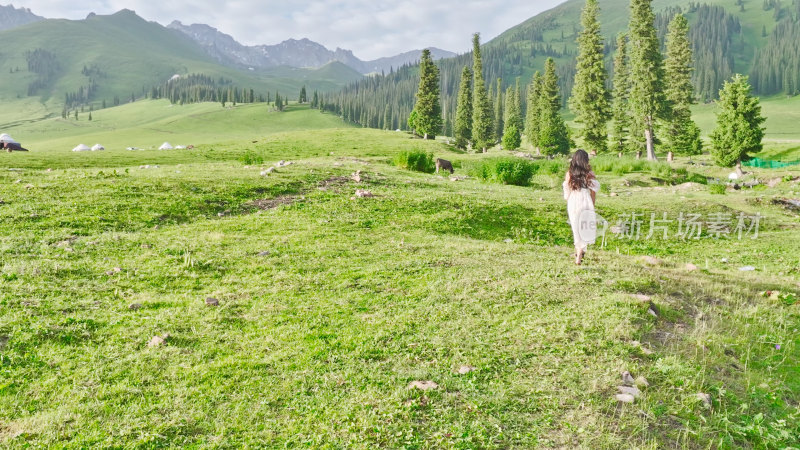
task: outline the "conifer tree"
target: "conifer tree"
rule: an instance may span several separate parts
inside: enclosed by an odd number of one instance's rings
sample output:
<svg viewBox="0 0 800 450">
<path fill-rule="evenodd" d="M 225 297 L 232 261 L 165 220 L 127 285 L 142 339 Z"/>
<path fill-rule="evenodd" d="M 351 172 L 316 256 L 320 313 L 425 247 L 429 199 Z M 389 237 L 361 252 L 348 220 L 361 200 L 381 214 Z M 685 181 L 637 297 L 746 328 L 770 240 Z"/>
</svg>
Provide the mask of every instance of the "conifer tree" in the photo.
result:
<svg viewBox="0 0 800 450">
<path fill-rule="evenodd" d="M 612 149 L 616 152 L 622 152 L 626 150 L 628 143 L 628 135 L 631 121 L 630 114 L 628 107 L 628 97 L 629 81 L 627 54 L 627 36 L 622 33 L 617 36 L 617 51 L 614 57 L 613 69 L 614 71 L 612 113 L 613 118 L 612 131 Z"/>
<path fill-rule="evenodd" d="M 503 149 L 508 150 L 514 150 L 520 147 L 521 141 L 521 115 L 519 97 L 516 88 L 512 87 L 508 87 L 506 91 L 505 97 L 504 114 L 505 118 L 502 142 Z"/>
<path fill-rule="evenodd" d="M 429 49 L 423 50 L 420 62 L 420 81 L 414 108 L 416 115 L 414 122 L 417 133 L 427 139 L 430 137 L 435 138 L 435 136 L 441 132 L 442 126 L 442 117 L 440 100 L 439 71 L 435 64 L 433 63 Z"/>
<path fill-rule="evenodd" d="M 541 98 L 542 84 L 543 80 L 540 72 L 536 71 L 528 88 L 527 97 L 527 106 L 525 126 L 525 134 L 528 141 L 538 152 L 539 149 L 539 137 L 541 118 Z"/>
<path fill-rule="evenodd" d="M 480 35 L 477 33 L 473 35 L 473 73 L 474 77 L 473 102 L 472 136 L 475 149 L 481 149 L 485 152 L 494 141 L 494 134 L 493 113 L 482 73 L 483 69 L 479 41 Z"/>
<path fill-rule="evenodd" d="M 583 29 L 578 38 L 578 51 L 575 81 L 569 101 L 570 107 L 576 115 L 576 122 L 584 125 L 581 133 L 587 146 L 591 149 L 600 152 L 606 151 L 608 135 L 607 124 L 610 111 L 609 96 L 606 86 L 607 75 L 604 63 L 604 47 L 598 17 L 599 8 L 596 0 L 587 0 L 581 18 Z"/>
<path fill-rule="evenodd" d="M 691 78 L 694 64 L 691 46 L 688 35 L 689 31 L 688 20 L 678 12 L 670 23 L 667 38 L 667 54 L 665 61 L 666 89 L 665 88 L 666 99 L 670 108 L 666 132 L 667 148 L 677 154 L 695 155 L 702 153 L 702 146 L 699 127 L 692 121 L 690 108 L 694 101 L 694 90 Z"/>
<path fill-rule="evenodd" d="M 502 79 L 498 77 L 496 87 L 496 94 L 494 104 L 494 136 L 498 139 L 500 139 L 503 133 L 504 127 L 504 103 L 502 87 Z"/>
<path fill-rule="evenodd" d="M 454 134 L 456 148 L 466 149 L 472 138 L 472 88 L 471 84 L 472 78 L 472 73 L 469 67 L 465 66 L 462 72 L 458 94 Z"/>
<path fill-rule="evenodd" d="M 749 159 L 750 154 L 759 152 L 762 148 L 762 141 L 764 134 L 763 124 L 765 120 L 761 115 L 761 108 L 758 98 L 751 95 L 751 88 L 747 77 L 736 73 L 731 81 L 725 83 L 720 93 L 718 104 L 720 110 L 717 116 L 717 126 L 710 136 L 712 144 L 711 153 L 717 164 L 723 167 L 731 167 L 735 165 L 741 171 L 740 162 Z"/>
<path fill-rule="evenodd" d="M 630 91 L 629 104 L 632 112 L 633 122 L 632 130 L 643 131 L 648 160 L 657 160 L 654 147 L 656 120 L 664 115 L 665 107 L 665 102 L 663 90 L 663 65 L 660 45 L 654 23 L 655 17 L 652 9 L 651 0 L 631 0 L 630 43 Z"/>
<path fill-rule="evenodd" d="M 539 146 L 545 155 L 565 154 L 569 153 L 570 143 L 569 132 L 560 113 L 561 105 L 561 98 L 555 64 L 553 58 L 548 58 L 545 65 L 545 73 L 543 77 L 542 88 L 540 95 L 540 104 L 541 112 L 539 136 Z"/>
<path fill-rule="evenodd" d="M 298 100 L 298 103 L 302 104 L 307 102 L 307 95 L 306 88 L 305 86 L 301 86 L 303 87 L 301 88 Z"/>
</svg>

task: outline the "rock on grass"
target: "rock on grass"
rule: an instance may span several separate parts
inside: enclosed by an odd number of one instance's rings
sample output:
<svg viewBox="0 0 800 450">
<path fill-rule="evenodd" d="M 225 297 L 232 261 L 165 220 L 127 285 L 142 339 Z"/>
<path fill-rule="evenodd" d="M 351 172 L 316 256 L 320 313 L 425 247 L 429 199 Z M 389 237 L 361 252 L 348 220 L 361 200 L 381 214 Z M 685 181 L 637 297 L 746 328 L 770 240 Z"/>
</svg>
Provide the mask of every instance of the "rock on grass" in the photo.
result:
<svg viewBox="0 0 800 450">
<path fill-rule="evenodd" d="M 162 336 L 158 336 L 158 335 L 152 337 L 150 341 L 147 343 L 148 347 L 157 347 L 162 345 L 166 343 L 167 339 L 171 336 L 167 333 Z"/>
<path fill-rule="evenodd" d="M 219 300 L 215 298 L 211 297 L 209 297 L 205 299 L 205 304 L 208 306 L 219 306 Z"/>
<path fill-rule="evenodd" d="M 624 394 L 618 394 L 614 397 L 621 403 L 634 403 L 635 399 L 636 398 L 632 395 L 630 394 L 626 394 L 622 393 Z"/>
<path fill-rule="evenodd" d="M 429 380 L 425 381 L 414 381 L 409 384 L 408 389 L 418 389 L 424 391 L 432 390 L 434 389 L 438 389 L 439 385 L 432 381 Z"/>
</svg>

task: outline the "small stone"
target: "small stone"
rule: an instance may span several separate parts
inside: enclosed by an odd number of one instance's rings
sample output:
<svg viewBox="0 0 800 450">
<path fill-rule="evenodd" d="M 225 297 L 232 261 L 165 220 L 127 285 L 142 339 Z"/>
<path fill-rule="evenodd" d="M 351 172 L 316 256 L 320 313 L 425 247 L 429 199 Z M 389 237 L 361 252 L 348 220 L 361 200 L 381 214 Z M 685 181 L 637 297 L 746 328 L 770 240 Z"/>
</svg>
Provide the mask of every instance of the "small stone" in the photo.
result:
<svg viewBox="0 0 800 450">
<path fill-rule="evenodd" d="M 211 297 L 205 299 L 205 304 L 208 306 L 219 306 L 219 300 L 215 298 Z"/>
<path fill-rule="evenodd" d="M 659 259 L 648 255 L 640 257 L 641 261 L 645 263 L 645 264 L 657 266 L 662 264 L 662 261 Z"/>
<path fill-rule="evenodd" d="M 729 261 L 729 259 L 727 258 L 722 258 L 721 261 L 723 263 L 728 263 Z"/>
<path fill-rule="evenodd" d="M 641 302 L 649 302 L 651 301 L 651 297 L 647 295 L 643 294 L 632 294 L 631 296 L 637 300 Z"/>
<path fill-rule="evenodd" d="M 617 401 L 621 402 L 622 403 L 634 403 L 635 399 L 636 398 L 632 395 L 628 394 L 617 394 L 616 397 Z"/>
<path fill-rule="evenodd" d="M 361 172 L 362 171 L 358 170 L 351 175 L 351 178 L 354 182 L 359 183 L 362 181 Z"/>
<path fill-rule="evenodd" d="M 32 184 L 28 184 L 24 187 L 27 189 L 33 189 L 34 187 L 34 185 Z"/>
<path fill-rule="evenodd" d="M 151 245 L 147 244 L 141 244 L 141 248 L 144 249 L 150 249 L 151 247 Z"/>
<path fill-rule="evenodd" d="M 122 270 L 123 269 L 119 267 L 115 267 L 112 269 L 114 273 L 120 273 Z"/>
<path fill-rule="evenodd" d="M 263 257 L 268 256 L 271 254 L 270 251 L 262 251 L 257 254 L 257 256 Z"/>
<path fill-rule="evenodd" d="M 637 387 L 633 386 L 618 386 L 618 389 L 621 394 L 627 394 L 631 395 L 635 398 L 639 398 L 641 396 L 641 392 Z"/>
<path fill-rule="evenodd" d="M 739 268 L 739 271 L 754 271 L 757 269 L 753 266 L 746 266 Z"/>
<path fill-rule="evenodd" d="M 460 375 L 464 375 L 473 371 L 477 370 L 475 367 L 467 365 L 463 365 L 459 368 L 458 372 Z"/>
<path fill-rule="evenodd" d="M 408 389 L 418 389 L 424 391 L 426 391 L 434 389 L 438 389 L 439 385 L 437 383 L 427 380 L 429 381 L 414 381 L 409 384 Z"/>
<path fill-rule="evenodd" d="M 654 317 L 658 317 L 658 314 L 653 308 L 649 308 L 648 311 L 648 313 Z"/>
<path fill-rule="evenodd" d="M 143 305 L 139 303 L 131 303 L 133 304 L 129 305 L 128 309 L 132 311 L 136 311 L 144 307 L 143 306 Z"/>
<path fill-rule="evenodd" d="M 691 263 L 687 263 L 684 268 L 686 271 L 691 272 L 699 270 L 698 266 L 695 266 L 697 265 Z"/>
<path fill-rule="evenodd" d="M 276 169 L 275 167 L 270 167 L 268 168 L 264 171 L 268 174 L 274 173 Z"/>
<path fill-rule="evenodd" d="M 630 372 L 628 371 L 624 371 L 621 373 L 622 381 L 623 385 L 628 386 L 633 386 L 635 382 L 635 381 Z"/>
<path fill-rule="evenodd" d="M 654 354 L 654 352 L 648 348 L 646 347 L 641 347 L 641 349 L 644 354 L 648 356 Z"/>
<path fill-rule="evenodd" d="M 162 336 L 155 336 L 147 343 L 148 347 L 157 347 L 163 345 L 169 337 L 169 334 L 165 334 L 162 338 Z"/>
<path fill-rule="evenodd" d="M 641 376 L 640 376 L 635 379 L 635 385 L 639 387 L 649 387 L 649 383 L 645 377 Z"/>
<path fill-rule="evenodd" d="M 504 242 L 507 243 L 513 243 L 513 239 L 508 238 L 510 239 L 505 239 Z"/>
<path fill-rule="evenodd" d="M 612 197 L 618 197 L 619 194 L 615 192 L 613 192 L 609 194 L 611 198 Z"/>
<path fill-rule="evenodd" d="M 359 198 L 371 198 L 375 197 L 375 195 L 369 191 L 365 190 L 358 189 L 355 193 L 355 196 Z"/>
<path fill-rule="evenodd" d="M 710 394 L 704 393 L 697 393 L 696 395 L 697 399 L 703 402 L 704 406 L 705 407 L 710 408 L 712 405 L 712 399 Z"/>
</svg>

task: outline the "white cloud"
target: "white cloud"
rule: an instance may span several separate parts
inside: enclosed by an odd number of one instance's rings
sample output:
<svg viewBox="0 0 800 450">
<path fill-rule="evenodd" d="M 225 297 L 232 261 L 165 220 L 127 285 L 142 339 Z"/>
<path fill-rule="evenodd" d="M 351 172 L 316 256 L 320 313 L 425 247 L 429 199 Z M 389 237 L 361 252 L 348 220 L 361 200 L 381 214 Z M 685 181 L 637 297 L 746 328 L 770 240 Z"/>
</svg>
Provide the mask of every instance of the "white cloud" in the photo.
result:
<svg viewBox="0 0 800 450">
<path fill-rule="evenodd" d="M 139 0 L 17 0 L 14 6 L 30 8 L 36 14 L 53 18 L 83 19 L 88 13 L 110 14 L 124 8 L 135 10 L 143 18 L 165 24 L 177 19 L 186 24 L 204 23 L 215 27 L 248 45 L 277 43 L 289 38 L 307 38 L 320 43 L 331 49 L 338 47 L 351 50 L 361 59 L 373 59 L 425 47 L 433 46 L 456 52 L 469 51 L 472 32 L 480 32 L 484 42 L 529 18 L 564 1 L 560 0 L 506 0 L 500 1 L 478 0 L 372 0 L 307 0 L 273 1 L 239 0 L 221 2 L 205 0 L 175 0 L 158 2 Z"/>
</svg>

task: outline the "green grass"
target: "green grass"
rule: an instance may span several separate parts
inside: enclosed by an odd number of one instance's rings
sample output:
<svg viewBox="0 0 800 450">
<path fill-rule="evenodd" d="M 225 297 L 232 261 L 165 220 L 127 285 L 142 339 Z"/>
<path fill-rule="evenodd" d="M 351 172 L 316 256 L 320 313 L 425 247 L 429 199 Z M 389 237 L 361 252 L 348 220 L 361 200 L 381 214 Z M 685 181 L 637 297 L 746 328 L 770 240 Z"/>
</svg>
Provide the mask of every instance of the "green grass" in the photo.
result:
<svg viewBox="0 0 800 450">
<path fill-rule="evenodd" d="M 778 448 L 797 445 L 800 394 L 800 306 L 789 297 L 764 298 L 763 290 L 800 295 L 800 223 L 795 213 L 771 203 L 772 196 L 798 198 L 800 187 L 791 180 L 765 190 L 741 190 L 717 197 L 698 184 L 671 186 L 647 165 L 634 172 L 597 171 L 605 190 L 598 197 L 598 211 L 609 220 L 633 212 L 667 214 L 674 219 L 680 212 L 764 214 L 759 239 L 638 240 L 610 237 L 604 250 L 593 246 L 583 267 L 571 264 L 571 235 L 560 190 L 562 171 L 538 170 L 527 187 L 449 179 L 394 167 L 394 156 L 414 149 L 453 161 L 459 176 L 466 167 L 496 156 L 451 153 L 444 144 L 413 139 L 405 133 L 333 127 L 338 119 L 299 109 L 271 116 L 250 130 L 247 109 L 220 110 L 202 104 L 171 123 L 167 116 L 120 129 L 119 143 L 134 135 L 159 145 L 165 129 L 220 138 L 190 151 L 130 152 L 116 148 L 102 152 L 75 154 L 60 147 L 76 137 L 91 139 L 106 131 L 88 131 L 60 139 L 56 129 L 44 129 L 33 152 L 5 154 L 0 175 L 0 349 L 0 445 L 7 447 L 113 447 L 550 448 Z M 649 385 L 634 405 L 619 405 L 614 398 L 622 369 L 647 378 Z M 679 161 L 674 168 L 720 178 L 728 171 Z M 412 380 L 434 380 L 440 388 L 425 392 L 407 389 Z M 648 294 L 661 314 L 654 318 L 632 294 Z M 263 178 L 259 173 L 281 159 L 294 162 Z M 170 333 L 165 345 L 148 348 L 152 336 Z M 370 189 L 376 198 L 352 199 L 355 189 Z M 120 109 L 119 123 L 146 115 Z M 210 125 L 228 113 L 243 114 L 224 125 Z M 699 391 L 712 395 L 711 409 L 696 399 Z M 785 176 L 791 171 L 756 171 L 758 176 Z M 658 256 L 660 265 L 643 264 L 641 255 Z M 463 376 L 456 373 L 463 364 L 477 369 Z M 206 297 L 218 298 L 220 307 L 205 306 Z M 348 178 L 356 170 L 363 172 L 360 184 Z M 162 104 L 151 103 L 152 114 L 159 117 Z M 689 261 L 700 267 L 692 273 L 683 268 Z M 300 130 L 312 120 L 318 130 Z"/>
</svg>

